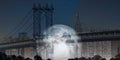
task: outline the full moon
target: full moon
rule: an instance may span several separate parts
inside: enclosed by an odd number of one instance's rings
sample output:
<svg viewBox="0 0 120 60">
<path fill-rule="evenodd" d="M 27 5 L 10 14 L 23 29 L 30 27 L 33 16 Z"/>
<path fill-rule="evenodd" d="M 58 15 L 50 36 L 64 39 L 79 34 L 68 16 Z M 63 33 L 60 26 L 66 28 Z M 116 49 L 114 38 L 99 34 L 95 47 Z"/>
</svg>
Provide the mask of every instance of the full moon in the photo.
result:
<svg viewBox="0 0 120 60">
<path fill-rule="evenodd" d="M 48 31 L 47 29 L 43 34 L 44 34 L 44 39 L 46 42 L 46 40 L 50 42 L 60 42 L 73 41 L 77 41 L 79 39 L 75 31 L 75 30 L 68 26 L 64 25 L 55 25 L 53 26 L 49 28 L 48 27 Z"/>
<path fill-rule="evenodd" d="M 71 27 L 64 25 L 56 25 L 52 26 L 49 28 L 43 33 L 44 37 L 43 41 L 46 42 L 46 47 L 47 45 L 46 51 L 47 49 L 46 55 L 47 53 L 46 58 L 49 58 L 55 60 L 67 60 L 69 58 L 73 57 L 73 58 L 77 56 L 76 47 L 77 45 L 76 44 L 78 39 L 79 39 L 75 31 Z M 67 42 L 72 41 L 72 43 L 69 43 Z"/>
</svg>

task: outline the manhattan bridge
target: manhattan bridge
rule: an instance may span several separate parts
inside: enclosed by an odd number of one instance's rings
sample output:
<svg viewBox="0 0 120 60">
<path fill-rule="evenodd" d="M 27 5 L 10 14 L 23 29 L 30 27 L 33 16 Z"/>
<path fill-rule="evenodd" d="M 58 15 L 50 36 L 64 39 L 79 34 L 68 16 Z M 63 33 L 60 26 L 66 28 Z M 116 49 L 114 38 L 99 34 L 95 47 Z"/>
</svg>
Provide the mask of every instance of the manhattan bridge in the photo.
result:
<svg viewBox="0 0 120 60">
<path fill-rule="evenodd" d="M 54 60 L 65 60 L 69 58 L 82 57 L 91 57 L 97 54 L 98 54 L 109 59 L 110 57 L 114 57 L 117 53 L 120 53 L 120 43 L 119 45 L 120 39 L 120 30 L 99 31 L 87 32 L 81 32 L 82 28 L 81 27 L 79 16 L 78 14 L 76 17 L 75 30 L 77 31 L 77 35 L 74 30 L 67 26 L 61 25 L 54 26 L 53 19 L 54 8 L 52 4 L 47 4 L 43 5 L 39 3 L 35 3 L 37 4 L 33 4 L 33 6 L 31 10 L 29 11 L 27 15 L 25 15 L 25 16 L 20 23 L 21 24 L 16 25 L 16 27 L 13 32 L 8 33 L 7 38 L 6 36 L 0 44 L 0 50 L 1 52 L 5 52 L 8 55 L 21 55 L 21 56 L 33 58 L 33 56 L 38 55 L 42 56 L 45 59 L 50 58 Z M 50 31 L 53 31 L 57 33 L 55 37 L 51 36 L 51 34 L 47 34 L 46 33 L 50 33 L 55 34 Z M 58 33 L 63 33 L 64 35 L 63 31 L 64 32 L 70 35 L 66 35 L 60 36 L 62 35 Z M 46 30 L 48 29 L 48 32 L 46 32 L 45 35 L 43 33 L 45 29 Z M 59 29 L 58 30 L 57 32 L 53 30 L 51 30 L 55 28 Z M 47 38 L 48 39 L 43 39 L 45 36 L 46 34 Z M 72 36 L 76 37 L 75 39 L 71 37 Z M 68 37 L 69 41 L 65 38 Z M 53 26 L 54 27 L 50 28 L 49 27 Z M 78 36 L 78 39 L 76 39 L 77 37 L 75 36 Z M 63 42 L 66 41 L 67 43 Z M 18 36 L 16 35 L 17 33 L 18 35 Z M 18 32 L 21 31 L 23 32 Z M 61 42 L 62 40 L 62 44 Z M 72 39 L 69 39 L 70 38 Z"/>
<path fill-rule="evenodd" d="M 15 31 L 10 32 L 3 40 L 5 40 L 1 43 L 0 44 L 0 51 L 7 52 L 8 54 L 12 54 L 10 50 L 8 49 L 13 49 L 13 50 L 14 52 L 13 51 L 13 55 L 15 51 L 14 50 L 15 49 L 19 48 L 17 52 L 18 56 L 19 55 L 22 55 L 24 52 L 22 48 L 27 47 L 32 47 L 35 51 L 36 49 L 36 40 L 42 40 L 43 36 L 42 33 L 42 29 L 44 29 L 44 30 L 53 25 L 53 16 L 54 8 L 52 4 L 46 4 L 45 6 L 41 6 L 41 4 L 37 3 L 39 4 L 33 4 L 33 7 L 22 20 L 20 23 L 21 24 L 18 24 L 14 30 Z M 23 31 L 21 33 L 20 31 L 18 35 L 17 38 L 15 34 L 17 34 L 20 29 L 21 30 Z M 31 31 L 31 35 L 29 36 L 28 37 L 28 33 L 30 33 Z M 12 35 L 14 36 L 16 37 L 12 37 Z"/>
<path fill-rule="evenodd" d="M 66 38 L 70 36 L 64 35 L 64 32 L 65 33 L 73 35 L 73 33 L 75 37 L 75 32 L 70 27 L 63 25 L 58 25 L 54 26 L 53 25 L 53 18 L 54 8 L 52 4 L 47 4 L 43 5 L 39 3 L 35 3 L 34 5 L 33 3 L 33 7 L 27 14 L 20 23 L 20 24 L 17 25 L 13 32 L 10 32 L 7 37 L 5 37 L 3 42 L 1 43 L 0 44 L 0 50 L 1 52 L 5 52 L 8 55 L 21 55 L 25 57 L 28 57 L 33 58 L 33 56 L 38 55 L 42 56 L 45 59 L 52 58 L 50 59 L 55 59 L 55 60 L 59 58 L 60 60 L 62 59 L 65 60 L 71 57 L 71 56 L 68 57 L 67 55 L 70 55 L 69 52 L 66 50 L 68 50 L 68 48 L 66 44 L 63 44 L 64 43 L 63 41 L 65 40 L 66 42 Z M 54 33 L 48 32 L 50 31 L 55 31 L 53 29 L 56 29 L 55 32 L 59 33 L 58 34 L 57 37 L 53 37 L 55 36 L 49 34 L 49 33 L 53 34 Z M 74 53 L 73 49 L 78 47 L 72 47 L 72 52 L 74 56 L 78 52 Z M 44 35 L 44 33 L 42 33 L 48 29 L 49 28 L 50 28 L 48 31 L 47 34 Z M 44 36 L 47 36 L 50 35 L 47 41 L 45 41 L 46 37 Z M 58 55 L 62 53 L 65 53 L 65 54 L 62 55 L 64 57 L 59 57 L 60 55 Z M 59 45 L 59 43 L 58 45 L 60 38 L 62 42 L 62 44 Z M 52 25 L 53 27 L 52 30 L 51 30 L 50 26 L 51 27 Z M 18 32 L 20 33 L 17 35 L 19 36 L 16 35 Z M 18 31 L 21 31 L 22 29 L 22 32 L 20 32 Z M 65 36 L 61 36 L 62 34 Z M 51 41 L 50 39 L 52 39 L 52 43 Z M 58 57 L 58 58 L 53 58 L 55 57 Z M 60 52 L 59 54 L 56 53 Z M 32 33 L 31 34 L 31 35 L 28 34 Z M 56 45 L 54 44 L 55 43 L 56 43 Z M 73 45 L 75 46 L 74 43 Z M 57 50 L 52 50 L 55 49 Z M 62 38 L 64 37 L 65 37 L 65 38 Z M 72 39 L 74 39 L 73 37 Z M 66 52 L 68 52 L 67 54 Z M 72 32 L 69 32 L 70 31 Z M 56 41 L 53 41 L 54 40 Z M 60 51 L 61 49 L 61 52 Z M 54 54 L 55 53 L 57 54 Z"/>
</svg>

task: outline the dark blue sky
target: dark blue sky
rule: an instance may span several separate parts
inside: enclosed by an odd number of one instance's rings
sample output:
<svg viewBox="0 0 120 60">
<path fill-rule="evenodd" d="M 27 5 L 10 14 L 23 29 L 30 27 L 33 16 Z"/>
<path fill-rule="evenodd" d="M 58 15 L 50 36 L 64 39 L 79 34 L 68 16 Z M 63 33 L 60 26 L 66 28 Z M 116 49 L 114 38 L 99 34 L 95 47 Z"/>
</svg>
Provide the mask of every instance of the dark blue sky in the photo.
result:
<svg viewBox="0 0 120 60">
<path fill-rule="evenodd" d="M 38 1 L 43 5 L 44 5 L 44 3 L 50 2 L 48 3 L 53 3 L 55 9 L 54 14 L 54 23 L 57 24 L 64 24 L 72 26 L 73 22 L 74 24 L 73 18 L 74 20 L 73 15 L 74 17 L 75 13 L 79 6 L 78 7 L 79 1 L 80 0 L 36 0 L 36 1 L 34 0 L 0 0 L 0 9 L 1 7 L 0 12 L 0 29 L 1 27 L 0 32 L 0 36 L 2 37 L 13 30 L 13 34 L 14 32 L 14 28 L 21 22 L 23 17 L 31 10 L 32 10 L 33 4 L 33 3 L 37 3 L 35 2 Z M 29 19 L 32 20 L 32 19 L 33 18 Z M 19 32 L 18 30 L 17 32 Z M 32 11 L 31 12 L 32 14 Z"/>
<path fill-rule="evenodd" d="M 80 8 L 80 12 L 81 20 L 83 23 L 83 25 L 87 25 L 89 27 L 90 26 L 95 29 L 119 29 L 120 27 L 120 0 L 81 0 L 79 8 Z"/>
<path fill-rule="evenodd" d="M 75 13 L 79 11 L 80 13 L 80 18 L 81 22 L 83 25 L 84 29 L 89 29 L 87 28 L 92 29 L 119 29 L 120 27 L 120 23 L 119 25 L 120 19 L 120 0 L 40 0 L 43 1 L 40 3 L 44 4 L 43 2 L 47 1 L 48 1 L 53 4 L 55 8 L 54 15 L 54 23 L 57 24 L 64 24 L 72 26 L 74 22 L 75 17 Z M 18 25 L 19 23 L 22 19 L 32 8 L 33 3 L 37 2 L 34 0 L 0 0 L 0 36 L 2 37 L 12 30 L 12 29 L 16 27 L 17 23 Z"/>
</svg>

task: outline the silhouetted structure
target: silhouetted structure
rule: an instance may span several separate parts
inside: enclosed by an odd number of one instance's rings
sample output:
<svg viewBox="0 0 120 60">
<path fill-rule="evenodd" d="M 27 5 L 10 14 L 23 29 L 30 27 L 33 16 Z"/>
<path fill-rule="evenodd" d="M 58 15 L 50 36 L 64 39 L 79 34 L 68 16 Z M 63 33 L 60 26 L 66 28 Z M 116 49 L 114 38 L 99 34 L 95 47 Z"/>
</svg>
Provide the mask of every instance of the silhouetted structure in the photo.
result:
<svg viewBox="0 0 120 60">
<path fill-rule="evenodd" d="M 33 9 L 33 37 L 35 40 L 38 39 L 42 38 L 41 29 L 43 25 L 42 24 L 44 23 L 40 21 L 43 20 L 42 18 L 42 14 L 43 16 L 44 14 L 46 21 L 45 25 L 46 23 L 46 28 L 47 28 L 53 25 L 53 11 L 54 9 L 52 5 L 50 7 L 47 3 L 45 7 L 43 7 L 39 4 L 34 4 Z"/>
</svg>

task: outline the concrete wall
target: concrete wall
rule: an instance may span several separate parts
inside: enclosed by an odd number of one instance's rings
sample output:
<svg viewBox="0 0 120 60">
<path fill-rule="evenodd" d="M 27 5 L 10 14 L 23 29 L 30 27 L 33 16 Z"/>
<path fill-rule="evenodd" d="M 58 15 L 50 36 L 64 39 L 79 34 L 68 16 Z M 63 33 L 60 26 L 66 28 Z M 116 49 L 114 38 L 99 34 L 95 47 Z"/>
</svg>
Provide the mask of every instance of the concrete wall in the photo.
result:
<svg viewBox="0 0 120 60">
<path fill-rule="evenodd" d="M 93 57 L 95 55 L 99 55 L 105 58 L 109 58 L 107 59 L 111 58 L 112 54 L 111 56 L 111 41 L 95 41 L 93 42 L 82 42 L 82 46 L 81 55 L 83 57 Z"/>
<path fill-rule="evenodd" d="M 5 50 L 5 53 L 8 55 L 13 55 L 20 56 L 18 55 L 23 56 L 26 58 L 28 57 L 33 59 L 33 58 L 35 55 L 35 51 L 33 47 L 28 47 L 24 48 L 19 48 L 9 49 Z"/>
<path fill-rule="evenodd" d="M 111 50 L 112 57 L 116 56 L 119 52 L 120 54 L 120 41 L 111 41 L 111 46 L 112 52 Z"/>
<path fill-rule="evenodd" d="M 120 41 L 119 40 L 115 41 L 109 41 L 105 40 L 107 41 L 94 41 L 84 42 L 80 42 L 76 45 L 78 46 L 76 51 L 78 52 L 77 55 L 78 53 L 78 57 L 93 57 L 95 55 L 99 55 L 103 57 L 108 59 L 115 56 L 117 53 L 118 55 L 118 51 L 120 54 Z M 9 55 L 21 55 L 25 57 L 29 57 L 32 58 L 34 58 L 32 57 L 36 55 L 36 51 L 35 48 L 31 47 L 25 47 L 23 48 L 14 48 L 5 50 L 5 52 Z M 47 55 L 46 50 L 47 49 L 42 49 L 41 51 L 41 47 L 37 50 L 39 51 L 37 52 L 42 51 L 43 56 L 41 57 L 46 58 L 46 53 Z M 69 45 L 74 45 L 73 42 L 72 44 L 68 44 L 69 48 L 71 46 Z M 41 45 L 39 46 L 45 46 L 43 45 L 39 44 Z"/>
</svg>

